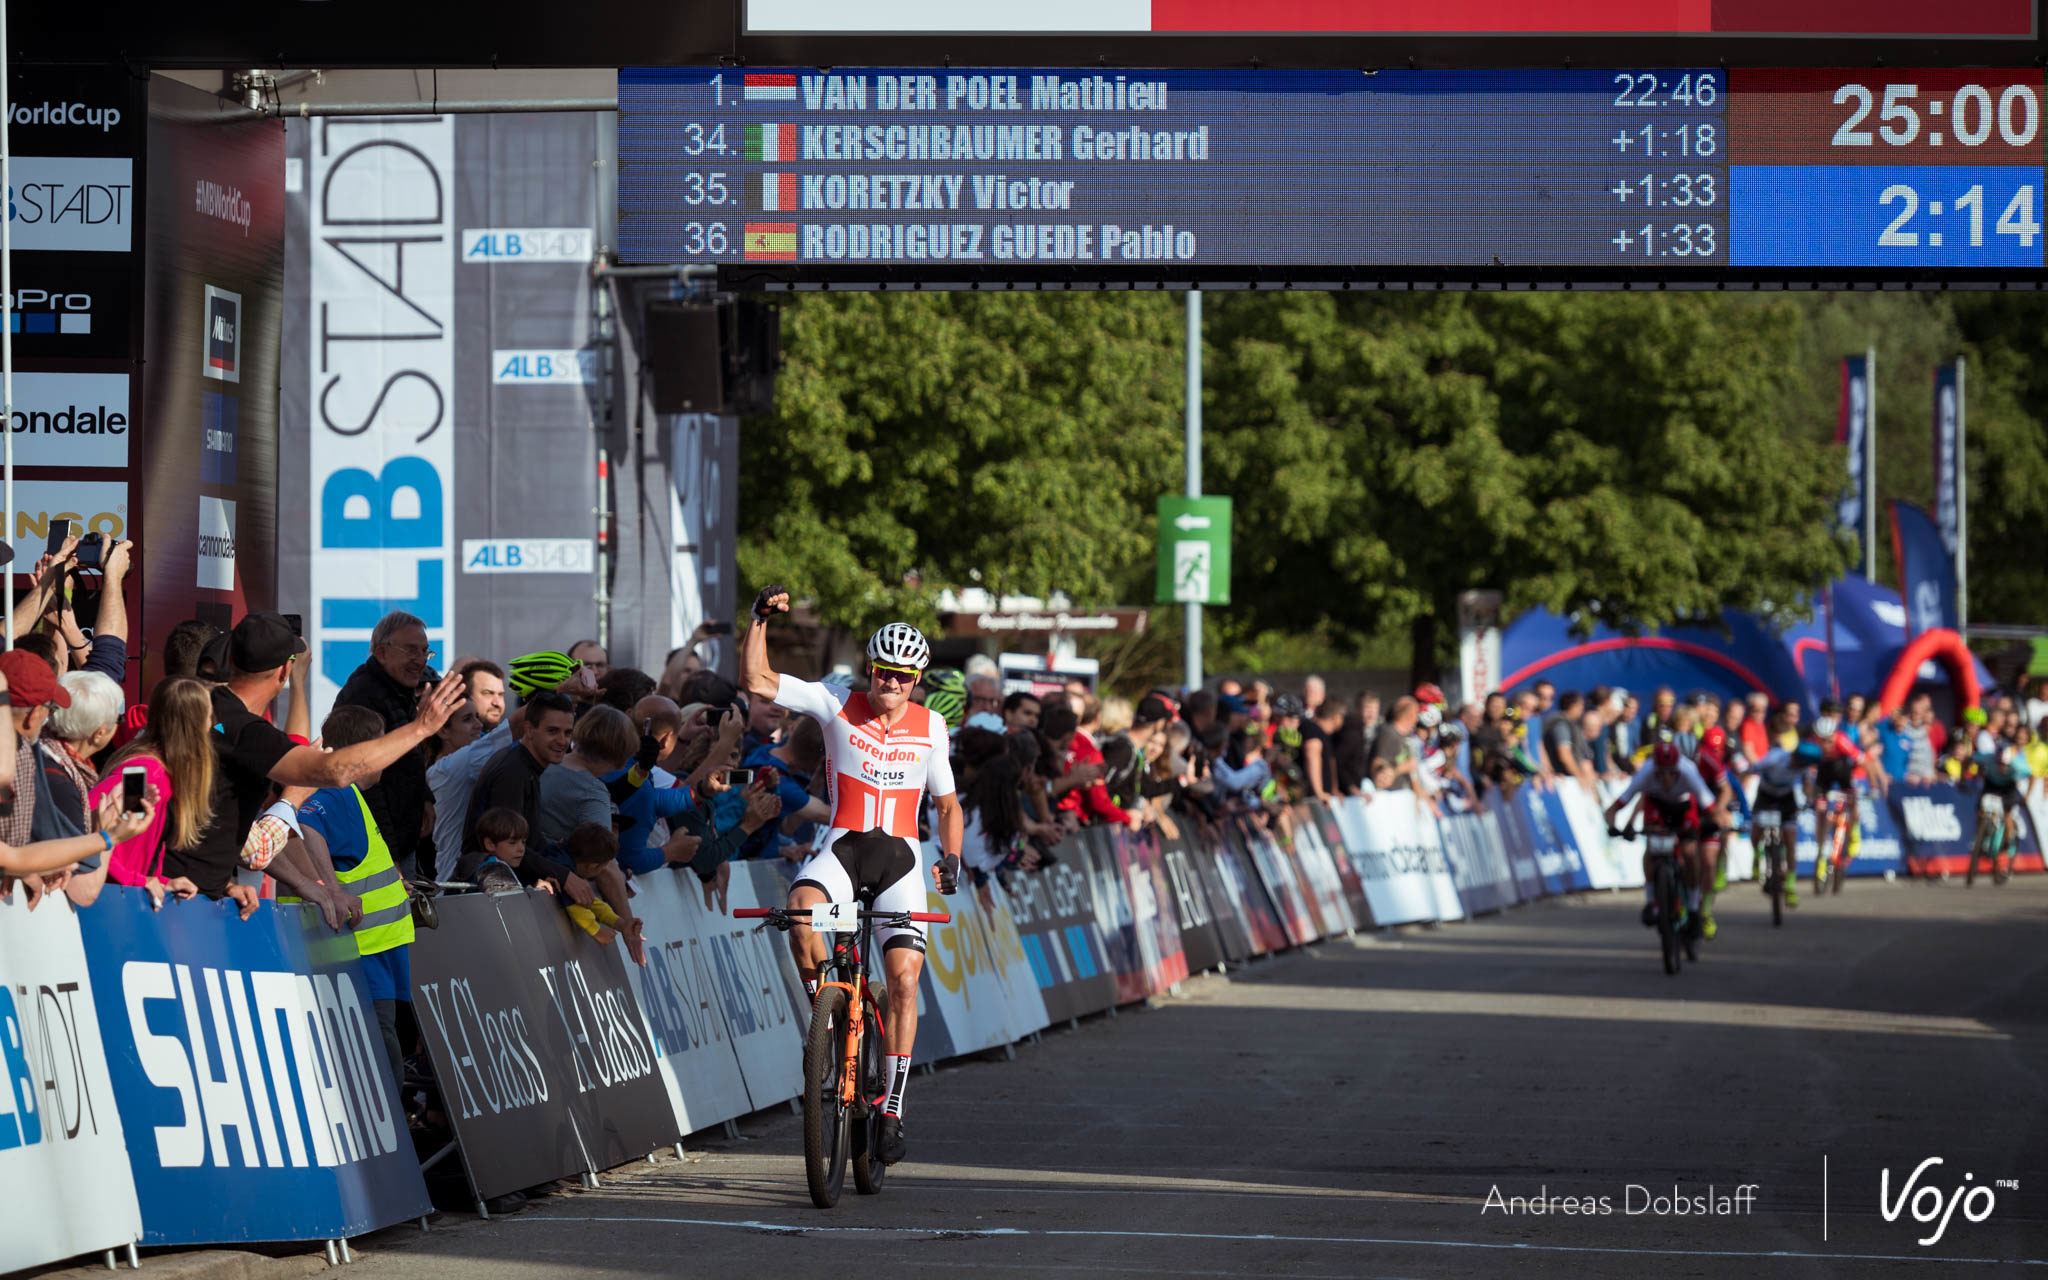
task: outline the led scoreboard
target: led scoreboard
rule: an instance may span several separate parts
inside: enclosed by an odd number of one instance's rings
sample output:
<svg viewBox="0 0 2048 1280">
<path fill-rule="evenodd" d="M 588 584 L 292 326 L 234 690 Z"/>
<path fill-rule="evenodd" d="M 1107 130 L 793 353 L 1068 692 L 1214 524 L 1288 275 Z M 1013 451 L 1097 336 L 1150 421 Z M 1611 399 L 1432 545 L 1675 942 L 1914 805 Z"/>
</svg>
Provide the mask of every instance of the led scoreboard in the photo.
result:
<svg viewBox="0 0 2048 1280">
<path fill-rule="evenodd" d="M 1174 70 L 1020 68 L 764 69 L 634 68 L 620 72 L 619 246 L 626 261 L 756 267 L 768 281 L 1169 276 L 1430 269 L 1620 276 L 1755 278 L 1822 268 L 1855 278 L 2040 272 L 2048 260 L 2043 191 L 2043 72 L 2034 70 Z"/>
</svg>

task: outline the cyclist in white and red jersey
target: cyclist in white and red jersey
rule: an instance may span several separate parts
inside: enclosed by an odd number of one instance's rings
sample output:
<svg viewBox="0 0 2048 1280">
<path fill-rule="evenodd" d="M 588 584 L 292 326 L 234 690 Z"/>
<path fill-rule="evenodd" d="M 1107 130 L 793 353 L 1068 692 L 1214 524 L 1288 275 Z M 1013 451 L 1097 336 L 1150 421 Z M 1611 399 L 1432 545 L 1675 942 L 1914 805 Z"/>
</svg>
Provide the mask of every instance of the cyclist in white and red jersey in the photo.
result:
<svg viewBox="0 0 2048 1280">
<path fill-rule="evenodd" d="M 1645 812 L 1653 811 L 1663 827 L 1678 836 L 1677 852 L 1687 912 L 1696 917 L 1700 909 L 1702 883 L 1698 842 L 1703 829 L 1711 826 L 1717 801 L 1692 760 L 1686 758 L 1674 742 L 1657 742 L 1649 759 L 1637 771 L 1624 791 L 1607 809 L 1604 817 L 1611 830 L 1620 811 L 1639 795 Z M 1657 916 L 1651 860 L 1646 851 L 1643 862 L 1645 892 L 1644 925 L 1654 925 Z"/>
<path fill-rule="evenodd" d="M 897 621 L 878 630 L 868 643 L 870 690 L 864 693 L 776 674 L 768 664 L 765 622 L 790 608 L 786 589 L 773 585 L 759 593 L 741 650 L 741 681 L 749 694 L 814 718 L 823 728 L 827 752 L 829 828 L 796 874 L 787 905 L 807 919 L 812 906 L 826 902 L 852 904 L 865 897 L 877 912 L 912 912 L 925 910 L 924 878 L 920 874 L 919 813 L 927 791 L 933 799 L 941 855 L 929 871 L 937 891 L 950 895 L 958 889 L 963 823 L 949 760 L 950 738 L 943 718 L 909 699 L 929 660 L 929 644 L 915 628 Z M 889 1008 L 884 1034 L 890 1085 L 884 1105 L 878 1157 L 889 1165 L 904 1156 L 901 1113 L 916 1033 L 917 997 L 925 943 L 923 924 L 875 929 L 886 976 Z M 828 947 L 805 922 L 790 928 L 792 951 L 808 990 L 815 994 Z"/>
</svg>

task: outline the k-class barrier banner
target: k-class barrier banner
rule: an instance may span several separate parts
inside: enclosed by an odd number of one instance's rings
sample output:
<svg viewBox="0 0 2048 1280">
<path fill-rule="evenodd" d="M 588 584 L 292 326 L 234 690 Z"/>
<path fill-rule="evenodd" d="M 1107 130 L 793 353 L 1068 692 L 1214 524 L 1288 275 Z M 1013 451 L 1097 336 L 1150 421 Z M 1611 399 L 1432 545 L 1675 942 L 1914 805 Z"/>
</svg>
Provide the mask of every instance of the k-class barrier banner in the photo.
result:
<svg viewBox="0 0 2048 1280">
<path fill-rule="evenodd" d="M 142 1223 L 76 912 L 62 896 L 28 910 L 25 892 L 18 889 L 10 900 L 0 900 L 0 1149 L 0 1186 L 5 1186 L 6 1226 L 0 1233 L 0 1274 L 137 1242 Z"/>
<path fill-rule="evenodd" d="M 699 879 L 688 871 L 662 870 L 634 878 L 634 908 L 643 922 L 647 966 L 628 966 L 680 1128 L 687 1134 L 714 1126 L 753 1110 L 725 1011 L 731 999 L 722 985 L 730 970 L 717 962 L 711 937 L 730 922 L 705 905 Z"/>
<path fill-rule="evenodd" d="M 314 961 L 301 927 L 326 932 L 316 913 L 264 903 L 244 922 L 231 901 L 169 901 L 157 912 L 141 889 L 110 887 L 78 921 L 148 1245 L 324 1239 L 353 1236 L 432 1212 L 358 960 Z"/>
<path fill-rule="evenodd" d="M 1181 945 L 1187 968 L 1193 972 L 1207 971 L 1225 962 L 1226 956 L 1219 923 L 1198 864 L 1208 858 L 1206 851 L 1199 851 L 1183 836 L 1160 841 L 1161 866 L 1173 897 L 1176 918 L 1179 923 Z"/>
<path fill-rule="evenodd" d="M 681 1130 L 661 1075 L 655 1046 L 625 973 L 619 946 L 602 947 L 573 925 L 551 895 L 529 893 L 450 896 L 439 903 L 440 928 L 421 932 L 412 957 L 416 1007 L 462 1156 L 477 1194 L 486 1198 L 563 1176 L 613 1167 L 680 1140 Z"/>
</svg>

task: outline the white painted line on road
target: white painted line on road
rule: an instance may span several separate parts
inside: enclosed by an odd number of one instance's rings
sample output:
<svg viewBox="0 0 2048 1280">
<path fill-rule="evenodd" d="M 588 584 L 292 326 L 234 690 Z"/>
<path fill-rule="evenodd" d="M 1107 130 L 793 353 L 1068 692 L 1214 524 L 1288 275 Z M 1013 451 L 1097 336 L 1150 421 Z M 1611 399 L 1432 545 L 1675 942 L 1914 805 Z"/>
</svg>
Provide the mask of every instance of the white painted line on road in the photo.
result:
<svg viewBox="0 0 2048 1280">
<path fill-rule="evenodd" d="M 500 1221 L 533 1223 L 683 1225 L 729 1228 L 796 1235 L 819 1234 L 903 1234 L 942 1237 L 1053 1237 L 1126 1238 L 1257 1243 L 1300 1243 L 1668 1257 L 1916 1262 L 1943 1265 L 1966 1264 L 2048 1267 L 2048 1259 L 2007 1259 L 1770 1250 L 1719 1250 L 1549 1245 L 1523 1243 L 1287 1235 L 1263 1233 L 1242 1234 L 1082 1229 L 956 1228 L 800 1225 L 751 1220 L 736 1221 L 688 1218 L 603 1216 L 508 1216 Z"/>
</svg>

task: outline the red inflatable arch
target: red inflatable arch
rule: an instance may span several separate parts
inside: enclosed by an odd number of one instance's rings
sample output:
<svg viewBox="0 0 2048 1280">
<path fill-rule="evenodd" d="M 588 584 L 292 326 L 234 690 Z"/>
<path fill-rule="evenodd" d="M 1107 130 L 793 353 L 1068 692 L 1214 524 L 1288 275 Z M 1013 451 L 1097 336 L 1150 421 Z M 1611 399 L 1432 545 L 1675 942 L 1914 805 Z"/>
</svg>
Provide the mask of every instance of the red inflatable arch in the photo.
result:
<svg viewBox="0 0 2048 1280">
<path fill-rule="evenodd" d="M 1948 670 L 1956 692 L 1958 710 L 1978 706 L 1981 696 L 1981 687 L 1977 679 L 1974 660 L 1961 636 L 1952 629 L 1934 628 L 1920 633 L 1909 642 L 1886 680 L 1880 693 L 1881 708 L 1888 715 L 1902 705 L 1911 689 L 1922 664 L 1930 659 L 1939 659 Z"/>
</svg>

